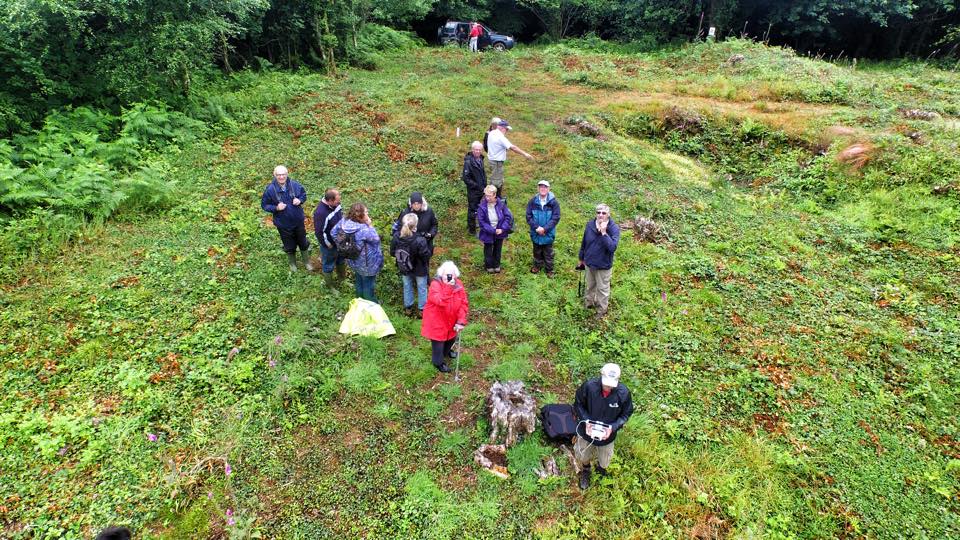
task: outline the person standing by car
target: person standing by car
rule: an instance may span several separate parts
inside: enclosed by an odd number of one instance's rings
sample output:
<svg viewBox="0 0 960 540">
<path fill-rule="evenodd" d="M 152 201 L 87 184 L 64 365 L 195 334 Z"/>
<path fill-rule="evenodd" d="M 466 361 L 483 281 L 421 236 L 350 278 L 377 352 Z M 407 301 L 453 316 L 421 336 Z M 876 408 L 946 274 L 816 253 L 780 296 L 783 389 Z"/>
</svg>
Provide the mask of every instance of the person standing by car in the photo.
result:
<svg viewBox="0 0 960 540">
<path fill-rule="evenodd" d="M 469 45 L 470 51 L 475 53 L 478 52 L 478 42 L 479 38 L 482 33 L 482 28 L 475 20 L 472 24 L 469 36 Z"/>
<path fill-rule="evenodd" d="M 342 218 L 341 196 L 337 189 L 331 188 L 325 192 L 321 203 L 317 205 L 313 215 L 315 233 L 321 252 L 322 272 L 325 284 L 330 290 L 335 290 L 333 279 L 333 273 L 335 268 L 339 279 L 343 279 L 345 275 L 345 259 L 338 254 L 332 233 L 333 229 Z"/>
<path fill-rule="evenodd" d="M 488 132 L 488 146 L 489 150 L 488 157 L 491 166 L 490 183 L 496 187 L 498 196 L 504 197 L 504 166 L 507 156 L 507 151 L 513 151 L 523 156 L 529 160 L 533 160 L 533 156 L 510 142 L 505 135 L 508 130 L 512 129 L 507 121 L 501 119 L 496 129 Z"/>
<path fill-rule="evenodd" d="M 542 178 L 538 183 L 538 192 L 528 203 L 526 209 L 526 220 L 530 228 L 530 234 L 533 246 L 533 264 L 531 268 L 531 273 L 538 273 L 542 268 L 548 277 L 554 277 L 554 251 L 553 247 L 556 231 L 555 229 L 560 219 L 560 205 L 550 189 L 550 182 Z"/>
<path fill-rule="evenodd" d="M 347 241 L 356 246 L 359 252 L 355 258 L 347 258 L 347 264 L 354 270 L 355 284 L 355 290 L 357 297 L 379 303 L 375 293 L 375 285 L 376 277 L 382 268 L 384 263 L 380 237 L 373 226 L 366 206 L 361 203 L 355 203 L 350 208 L 346 217 L 334 227 L 333 236 L 337 240 L 338 252 Z"/>
<path fill-rule="evenodd" d="M 421 327 L 421 335 L 431 341 L 432 363 L 439 372 L 447 373 L 452 371 L 445 362 L 445 358 L 456 358 L 460 351 L 452 351 L 457 336 L 467 324 L 467 317 L 469 309 L 468 298 L 463 284 L 459 278 L 461 272 L 452 261 L 444 261 L 437 270 L 436 277 L 430 284 Z"/>
<path fill-rule="evenodd" d="M 477 218 L 480 230 L 478 236 L 479 240 L 484 244 L 484 267 L 488 273 L 501 273 L 501 258 L 503 241 L 513 232 L 514 219 L 504 199 L 496 197 L 496 187 L 489 185 L 484 190 L 485 198 L 477 210 Z"/>
<path fill-rule="evenodd" d="M 307 271 L 312 271 L 313 267 L 309 258 L 310 243 L 306 236 L 305 225 L 305 217 L 302 204 L 306 201 L 307 193 L 301 184 L 288 178 L 288 169 L 282 165 L 277 165 L 274 170 L 272 181 L 266 186 L 261 199 L 261 206 L 264 211 L 272 214 L 274 224 L 278 231 L 282 243 L 283 249 L 287 253 L 290 271 L 297 271 L 296 251 L 299 246 L 304 265 Z"/>
<path fill-rule="evenodd" d="M 483 33 L 483 30 L 477 22 L 478 21 L 473 21 L 470 27 L 470 52 L 478 52 L 477 46 L 477 42 L 480 41 L 480 34 Z"/>
<path fill-rule="evenodd" d="M 607 363 L 601 369 L 601 376 L 586 381 L 576 390 L 574 408 L 578 420 L 576 440 L 574 446 L 574 455 L 581 467 L 579 486 L 583 491 L 590 486 L 591 464 L 596 461 L 598 474 L 605 476 L 614 453 L 614 441 L 618 432 L 626 423 L 634 411 L 634 407 L 629 389 L 619 382 L 621 372 L 620 366 L 614 363 Z"/>
<path fill-rule="evenodd" d="M 596 208 L 596 218 L 587 223 L 583 236 L 579 253 L 579 269 L 586 269 L 586 290 L 584 301 L 586 308 L 596 308 L 596 316 L 600 318 L 604 317 L 608 310 L 612 266 L 620 235 L 620 229 L 610 218 L 610 208 L 604 204 L 598 204 Z"/>
<path fill-rule="evenodd" d="M 477 223 L 477 209 L 483 197 L 483 191 L 487 184 L 487 178 L 484 166 L 483 145 L 480 141 L 474 141 L 471 145 L 471 150 L 465 154 L 462 174 L 461 178 L 466 187 L 468 207 L 467 212 L 467 226 L 469 234 L 476 235 Z"/>
<path fill-rule="evenodd" d="M 390 255 L 395 258 L 398 270 L 402 277 L 404 313 L 408 316 L 413 316 L 414 294 L 414 286 L 416 286 L 417 314 L 418 318 L 422 318 L 428 291 L 429 262 L 432 255 L 426 240 L 417 234 L 418 220 L 417 214 L 411 212 L 402 216 L 402 225 L 398 235 L 392 238 L 390 248 Z"/>
<path fill-rule="evenodd" d="M 433 251 L 433 243 L 438 231 L 438 222 L 434 212 L 429 206 L 426 200 L 420 192 L 412 192 L 409 198 L 407 207 L 401 211 L 392 228 L 392 236 L 396 237 L 399 233 L 403 217 L 411 213 L 418 216 L 417 235 L 425 239 L 432 255 Z"/>
</svg>

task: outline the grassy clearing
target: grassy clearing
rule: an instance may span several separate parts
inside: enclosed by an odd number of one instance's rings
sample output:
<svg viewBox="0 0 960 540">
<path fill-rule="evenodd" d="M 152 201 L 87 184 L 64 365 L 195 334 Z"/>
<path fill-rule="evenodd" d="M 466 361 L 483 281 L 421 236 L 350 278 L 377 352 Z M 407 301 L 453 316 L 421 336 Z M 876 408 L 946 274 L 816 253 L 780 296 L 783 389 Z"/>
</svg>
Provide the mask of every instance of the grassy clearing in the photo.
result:
<svg viewBox="0 0 960 540">
<path fill-rule="evenodd" d="M 148 537 L 389 537 L 698 538 L 947 537 L 960 534 L 958 284 L 955 94 L 958 75 L 913 65 L 848 68 L 795 58 L 783 51 L 735 42 L 646 55 L 599 54 L 559 46 L 472 57 L 455 50 L 416 50 L 394 58 L 377 72 L 349 71 L 339 80 L 301 74 L 242 80 L 221 102 L 244 115 L 227 137 L 187 146 L 174 165 L 184 202 L 166 214 L 107 225 L 55 261 L 27 268 L 2 291 L 4 473 L 1 478 L 4 537 L 83 537 L 107 522 L 133 523 Z M 442 219 L 437 257 L 455 259 L 465 271 L 474 321 L 465 332 L 462 383 L 435 375 L 415 322 L 400 316 L 400 282 L 388 267 L 377 283 L 399 335 L 382 341 L 344 339 L 335 333 L 353 287 L 331 294 L 316 276 L 288 275 L 275 231 L 265 225 L 256 202 L 273 164 L 285 162 L 310 192 L 312 206 L 325 186 L 338 185 L 347 201 L 365 201 L 382 235 L 412 188 L 424 191 Z M 534 436 L 510 452 L 512 479 L 503 482 L 474 468 L 471 453 L 488 432 L 481 400 L 492 379 L 506 377 L 525 379 L 542 402 L 564 400 L 608 358 L 620 361 L 639 410 L 619 441 L 613 478 L 582 495 L 568 478 L 539 483 L 530 469 L 551 448 Z M 512 139 L 539 159 L 507 163 L 507 190 L 512 210 L 520 212 L 538 177 L 550 178 L 563 206 L 555 280 L 529 275 L 529 244 L 520 232 L 505 247 L 504 275 L 482 274 L 480 245 L 466 235 L 459 170 L 462 153 L 495 113 L 517 126 Z M 599 200 L 610 204 L 618 221 L 641 213 L 662 223 L 669 239 L 658 245 L 636 243 L 627 231 L 617 254 L 611 320 L 597 324 L 578 306 L 573 268 L 583 224 Z M 601 125 L 605 140 L 568 133 L 563 120 L 575 114 Z M 845 164 L 840 154 L 856 143 L 870 146 L 865 160 Z M 936 120 L 907 120 L 901 106 L 937 111 Z M 735 52 L 747 57 L 735 67 L 722 65 Z"/>
</svg>

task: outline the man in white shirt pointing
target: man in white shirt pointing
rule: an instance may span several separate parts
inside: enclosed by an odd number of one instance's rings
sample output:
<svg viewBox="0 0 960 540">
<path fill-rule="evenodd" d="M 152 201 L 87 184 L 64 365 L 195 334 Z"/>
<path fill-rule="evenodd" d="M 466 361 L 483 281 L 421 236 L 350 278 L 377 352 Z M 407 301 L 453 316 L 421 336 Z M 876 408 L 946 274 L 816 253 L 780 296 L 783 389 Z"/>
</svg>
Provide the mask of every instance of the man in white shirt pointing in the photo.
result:
<svg viewBox="0 0 960 540">
<path fill-rule="evenodd" d="M 495 128 L 488 133 L 487 143 L 488 149 L 488 160 L 491 166 L 490 183 L 496 187 L 498 192 L 499 197 L 503 198 L 504 170 L 504 163 L 507 158 L 507 154 L 508 150 L 514 151 L 528 159 L 533 159 L 533 156 L 510 142 L 505 135 L 508 130 L 512 129 L 506 120 L 500 120 Z"/>
</svg>

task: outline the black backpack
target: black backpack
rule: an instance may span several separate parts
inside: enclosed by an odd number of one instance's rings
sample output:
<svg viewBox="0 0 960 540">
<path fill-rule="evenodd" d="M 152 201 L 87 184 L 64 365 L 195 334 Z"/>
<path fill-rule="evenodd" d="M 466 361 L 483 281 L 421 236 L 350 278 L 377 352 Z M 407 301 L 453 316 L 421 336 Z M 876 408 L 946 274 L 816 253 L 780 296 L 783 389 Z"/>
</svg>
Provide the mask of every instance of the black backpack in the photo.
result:
<svg viewBox="0 0 960 540">
<path fill-rule="evenodd" d="M 406 248 L 398 247 L 395 251 L 395 258 L 397 267 L 399 272 L 404 275 L 408 275 L 412 273 L 414 268 L 412 257 Z"/>
<path fill-rule="evenodd" d="M 355 233 L 348 233 L 339 228 L 334 238 L 334 242 L 339 255 L 347 259 L 354 259 L 358 258 L 362 250 L 360 245 L 356 242 Z"/>
<path fill-rule="evenodd" d="M 540 413 L 540 418 L 546 437 L 555 441 L 562 442 L 569 442 L 576 433 L 577 423 L 573 406 L 566 404 L 549 404 L 542 407 Z"/>
</svg>

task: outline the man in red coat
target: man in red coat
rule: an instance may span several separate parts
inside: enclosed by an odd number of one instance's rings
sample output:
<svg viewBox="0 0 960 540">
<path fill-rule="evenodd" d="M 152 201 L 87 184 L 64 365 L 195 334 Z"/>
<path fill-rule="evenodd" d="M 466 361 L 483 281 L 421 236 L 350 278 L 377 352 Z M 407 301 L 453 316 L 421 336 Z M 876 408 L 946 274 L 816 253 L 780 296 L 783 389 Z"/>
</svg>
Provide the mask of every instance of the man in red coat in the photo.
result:
<svg viewBox="0 0 960 540">
<path fill-rule="evenodd" d="M 431 341 L 432 351 L 432 363 L 441 372 L 446 373 L 451 371 L 444 358 L 455 358 L 458 353 L 452 350 L 456 337 L 467 323 L 467 316 L 469 308 L 467 295 L 463 284 L 459 279 L 460 271 L 452 261 L 445 261 L 437 270 L 436 278 L 431 282 L 423 312 L 421 335 Z"/>
</svg>

